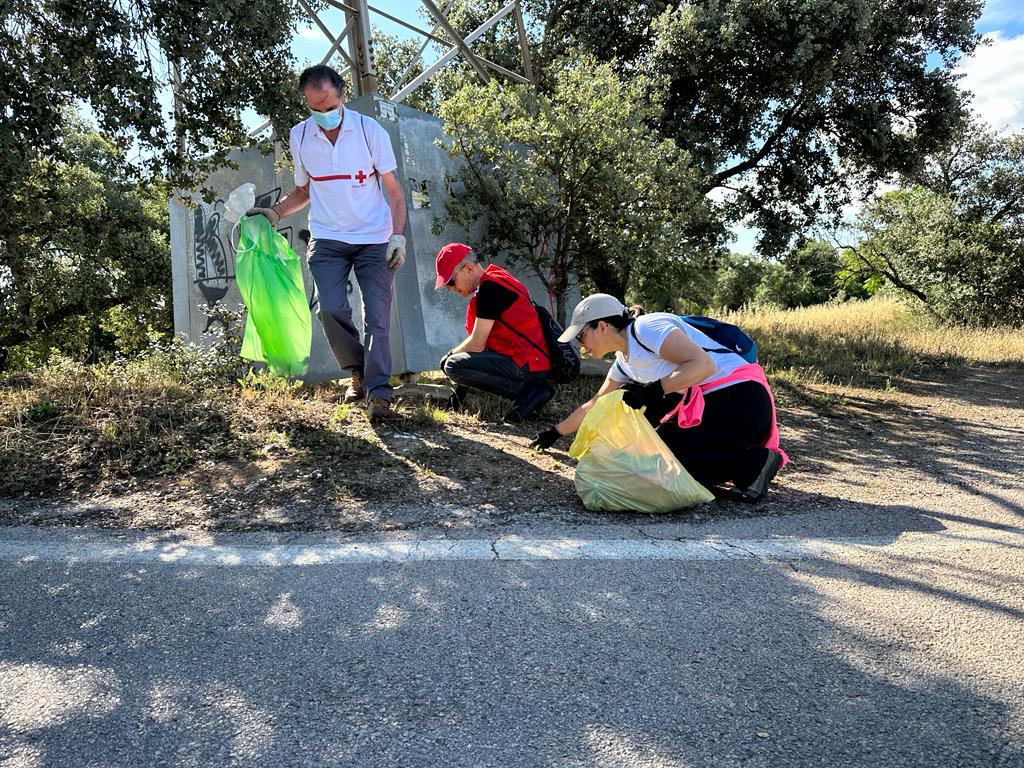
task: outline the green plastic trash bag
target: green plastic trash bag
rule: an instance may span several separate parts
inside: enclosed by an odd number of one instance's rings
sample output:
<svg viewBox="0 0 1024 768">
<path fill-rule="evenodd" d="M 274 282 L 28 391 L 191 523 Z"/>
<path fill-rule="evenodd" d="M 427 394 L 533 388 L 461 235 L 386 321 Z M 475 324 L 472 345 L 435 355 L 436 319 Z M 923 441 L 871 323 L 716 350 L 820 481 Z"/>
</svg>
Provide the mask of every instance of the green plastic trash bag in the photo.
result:
<svg viewBox="0 0 1024 768">
<path fill-rule="evenodd" d="M 264 361 L 275 374 L 286 376 L 301 376 L 307 371 L 311 345 L 312 321 L 304 285 L 301 262 L 282 235 L 275 230 L 264 216 L 244 216 L 240 222 L 240 236 L 236 259 L 236 279 L 248 313 L 241 352 L 242 357 L 256 361 Z"/>
<path fill-rule="evenodd" d="M 622 402 L 623 391 L 617 390 L 600 398 L 587 414 L 569 450 L 570 455 L 578 460 L 574 485 L 586 508 L 593 511 L 668 512 L 713 500 L 713 495 L 690 476 L 643 415 Z"/>
</svg>

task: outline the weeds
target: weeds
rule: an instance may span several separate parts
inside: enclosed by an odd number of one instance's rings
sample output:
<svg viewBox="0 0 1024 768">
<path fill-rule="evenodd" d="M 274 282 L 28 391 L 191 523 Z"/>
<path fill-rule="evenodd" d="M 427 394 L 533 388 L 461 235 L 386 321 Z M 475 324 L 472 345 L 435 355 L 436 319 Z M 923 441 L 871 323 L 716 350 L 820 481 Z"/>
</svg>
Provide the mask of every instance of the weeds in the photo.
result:
<svg viewBox="0 0 1024 768">
<path fill-rule="evenodd" d="M 411 428 L 420 428 L 435 429 L 444 427 L 448 420 L 448 412 L 442 408 L 438 407 L 428 400 L 424 400 L 409 411 L 402 414 L 404 419 L 403 424 Z"/>
<path fill-rule="evenodd" d="M 23 413 L 25 421 L 31 424 L 41 424 L 55 419 L 60 415 L 61 411 L 59 407 L 48 400 L 43 399 L 33 403 L 26 407 Z"/>
<path fill-rule="evenodd" d="M 260 397 L 283 398 L 288 399 L 298 393 L 303 387 L 303 382 L 277 375 L 266 369 L 255 371 L 250 369 L 237 381 L 241 389 L 241 395 L 243 399 L 252 399 Z"/>
<path fill-rule="evenodd" d="M 31 373 L 32 386 L 15 389 L 0 388 L 0 491 L 4 496 L 51 492 L 116 476 L 128 482 L 135 477 L 179 471 L 201 454 L 215 455 L 229 443 L 229 421 L 224 414 L 227 398 L 216 393 L 185 387 L 165 377 L 155 377 L 123 363 L 104 366 L 85 366 L 57 357 L 47 367 Z"/>
<path fill-rule="evenodd" d="M 96 489 L 118 490 L 177 475 L 209 462 L 256 461 L 273 463 L 319 465 L 332 462 L 339 473 L 375 466 L 386 447 L 349 404 L 335 404 L 331 387 L 308 387 L 262 372 L 252 372 L 238 356 L 236 331 L 241 318 L 222 317 L 217 341 L 206 348 L 175 341 L 154 343 L 148 355 L 91 367 L 57 355 L 39 369 L 15 372 L 0 380 L 0 496 L 61 495 Z M 915 316 L 892 299 L 876 298 L 868 301 L 784 311 L 760 309 L 725 316 L 755 336 L 781 405 L 795 405 L 823 413 L 835 407 L 843 392 L 820 384 L 867 385 L 885 390 L 899 388 L 902 377 L 930 370 L 982 363 L 1012 365 L 1024 364 L 1024 335 L 1017 329 L 977 330 L 939 327 Z M 442 434 L 499 422 L 512 403 L 506 399 L 474 393 L 467 413 L 451 414 L 428 400 L 405 402 L 398 409 L 395 427 Z M 599 389 L 601 377 L 585 376 L 560 388 L 537 422 L 540 428 L 566 416 Z M 416 451 L 410 457 L 424 473 L 437 457 Z M 420 381 L 437 384 L 443 376 L 425 373 Z"/>
</svg>

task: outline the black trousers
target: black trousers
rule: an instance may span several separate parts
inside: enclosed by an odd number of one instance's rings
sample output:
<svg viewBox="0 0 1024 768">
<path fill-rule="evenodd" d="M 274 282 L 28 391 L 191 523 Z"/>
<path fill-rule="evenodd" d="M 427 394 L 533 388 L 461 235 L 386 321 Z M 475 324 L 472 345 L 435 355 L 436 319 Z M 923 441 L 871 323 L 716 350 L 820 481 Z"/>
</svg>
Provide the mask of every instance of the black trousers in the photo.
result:
<svg viewBox="0 0 1024 768">
<path fill-rule="evenodd" d="M 700 425 L 683 429 L 674 418 L 664 424 L 659 424 L 661 418 L 679 403 L 682 394 L 672 392 L 656 407 L 647 409 L 646 416 L 669 448 L 695 480 L 706 486 L 720 485 L 731 481 L 736 487 L 744 488 L 754 481 L 768 459 L 768 449 L 762 447 L 771 432 L 772 406 L 769 394 L 761 384 L 748 380 L 705 394 L 705 408 Z"/>
</svg>

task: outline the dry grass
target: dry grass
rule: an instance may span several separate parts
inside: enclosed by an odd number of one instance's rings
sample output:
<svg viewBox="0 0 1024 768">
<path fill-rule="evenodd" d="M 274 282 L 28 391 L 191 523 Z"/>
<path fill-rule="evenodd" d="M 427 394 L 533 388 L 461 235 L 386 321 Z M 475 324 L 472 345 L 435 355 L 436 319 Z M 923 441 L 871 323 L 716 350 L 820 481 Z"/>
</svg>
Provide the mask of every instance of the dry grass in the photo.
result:
<svg viewBox="0 0 1024 768">
<path fill-rule="evenodd" d="M 918 375 L 929 370 L 954 368 L 977 364 L 1024 365 L 1024 328 L 973 329 L 939 325 L 910 311 L 905 305 L 892 298 L 876 297 L 871 300 L 790 310 L 755 309 L 725 314 L 720 317 L 740 326 L 757 341 L 761 360 L 771 373 L 788 372 L 801 378 L 872 386 L 885 385 L 890 377 Z"/>
<path fill-rule="evenodd" d="M 464 457 L 470 452 L 482 466 L 508 460 L 509 435 L 530 433 L 535 423 L 513 431 L 498 425 L 510 402 L 488 396 L 473 396 L 467 412 L 449 413 L 421 396 L 403 398 L 391 428 L 376 432 L 366 421 L 364 408 L 339 404 L 336 385 L 301 386 L 263 375 L 245 375 L 240 382 L 225 372 L 238 362 L 236 355 L 208 370 L 185 349 L 107 366 L 87 366 L 60 359 L 41 369 L 0 377 L 0 496 L 64 496 L 101 490 L 115 492 L 166 481 L 202 466 L 276 466 L 283 477 L 316 471 L 328 477 L 350 478 L 342 490 L 363 500 L 401 488 L 410 493 L 435 476 L 461 477 L 464 487 L 479 469 Z M 787 311 L 755 310 L 726 315 L 755 338 L 782 406 L 795 402 L 822 413 L 838 395 L 836 387 L 814 386 L 824 382 L 886 388 L 897 387 L 900 378 L 968 365 L 1024 365 L 1024 333 L 1016 329 L 976 330 L 939 327 L 915 315 L 893 300 L 878 298 L 868 301 Z M 597 391 L 600 378 L 584 377 L 560 388 L 540 427 L 566 414 Z M 413 461 L 406 454 L 410 436 L 439 447 L 416 449 L 431 461 Z M 396 476 L 390 490 L 379 476 L 388 466 Z M 436 372 L 424 375 L 423 383 L 444 384 L 444 377 Z M 530 472 L 535 462 L 532 456 L 517 471 Z"/>
<path fill-rule="evenodd" d="M 363 428 L 338 419 L 333 404 L 282 380 L 247 378 L 240 387 L 176 379 L 144 365 L 86 366 L 63 360 L 36 371 L 18 373 L 0 380 L 0 496 L 63 495 L 101 486 L 113 490 L 128 488 L 149 477 L 172 476 L 203 461 L 259 460 L 268 456 L 285 454 L 299 461 L 310 456 L 348 457 L 365 455 L 373 450 Z"/>
</svg>

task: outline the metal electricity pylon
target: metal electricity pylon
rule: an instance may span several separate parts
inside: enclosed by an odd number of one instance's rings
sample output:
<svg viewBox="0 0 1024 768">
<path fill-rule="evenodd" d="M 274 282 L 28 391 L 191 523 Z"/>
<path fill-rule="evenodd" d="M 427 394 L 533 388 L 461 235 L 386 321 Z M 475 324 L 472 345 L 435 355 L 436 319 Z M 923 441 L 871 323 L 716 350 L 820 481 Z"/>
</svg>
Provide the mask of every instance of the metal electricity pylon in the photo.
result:
<svg viewBox="0 0 1024 768">
<path fill-rule="evenodd" d="M 417 55 L 398 79 L 399 84 L 393 94 L 386 95 L 389 101 L 400 102 L 456 57 L 462 55 L 481 82 L 488 82 L 491 71 L 521 83 L 533 83 L 533 72 L 525 26 L 519 0 L 511 0 L 474 30 L 463 36 L 456 30 L 447 16 L 455 0 L 449 0 L 443 10 L 430 0 L 420 0 L 434 22 L 432 28 L 427 30 L 372 5 L 366 0 L 323 0 L 327 5 L 343 11 L 344 25 L 338 32 L 333 31 L 307 0 L 298 1 L 329 44 L 320 64 L 330 64 L 337 56 L 344 65 L 338 72 L 343 76 L 351 76 L 354 98 L 379 91 L 370 19 L 372 14 L 376 14 L 423 36 L 424 40 Z M 512 71 L 474 53 L 470 46 L 509 15 L 516 25 L 521 54 L 522 74 Z M 410 78 L 416 62 L 432 41 L 448 49 L 438 59 L 421 73 Z M 268 120 L 249 133 L 255 137 L 269 126 Z"/>
</svg>

